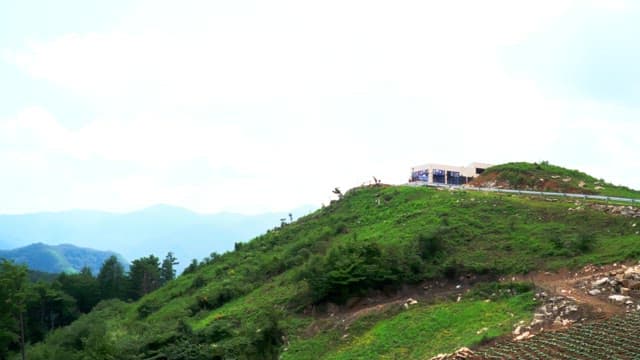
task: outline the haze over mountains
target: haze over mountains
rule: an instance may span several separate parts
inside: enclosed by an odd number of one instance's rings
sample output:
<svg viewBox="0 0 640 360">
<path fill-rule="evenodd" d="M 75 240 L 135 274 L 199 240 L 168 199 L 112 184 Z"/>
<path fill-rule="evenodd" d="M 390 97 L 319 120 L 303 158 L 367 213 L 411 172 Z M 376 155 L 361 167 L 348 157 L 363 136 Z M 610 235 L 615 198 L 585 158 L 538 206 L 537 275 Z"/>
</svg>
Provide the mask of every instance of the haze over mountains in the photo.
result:
<svg viewBox="0 0 640 360">
<path fill-rule="evenodd" d="M 48 245 L 41 243 L 37 243 L 10 250 L 0 250 L 0 259 L 5 258 L 20 264 L 26 264 L 29 269 L 44 272 L 56 274 L 62 272 L 71 273 L 75 273 L 81 270 L 85 266 L 90 268 L 94 276 L 98 274 L 101 267 L 105 260 L 114 255 L 128 268 L 128 260 L 122 257 L 121 255 L 111 251 L 102 251 L 89 248 L 78 247 L 70 244 Z"/>
<path fill-rule="evenodd" d="M 279 225 L 281 218 L 288 218 L 288 212 L 247 215 L 229 213 L 207 214 L 199 214 L 183 208 L 167 205 L 157 205 L 137 211 L 121 214 L 90 210 L 76 210 L 60 212 L 48 212 L 18 215 L 0 215 L 0 249 L 13 249 L 35 243 L 43 243 L 51 245 L 67 244 L 117 252 L 130 261 L 151 254 L 163 258 L 171 250 L 181 263 L 177 267 L 179 272 L 193 259 L 201 259 L 213 252 L 221 253 L 233 249 L 235 242 L 245 242 L 269 229 Z M 310 205 L 290 211 L 295 218 L 307 214 L 313 209 Z"/>
</svg>

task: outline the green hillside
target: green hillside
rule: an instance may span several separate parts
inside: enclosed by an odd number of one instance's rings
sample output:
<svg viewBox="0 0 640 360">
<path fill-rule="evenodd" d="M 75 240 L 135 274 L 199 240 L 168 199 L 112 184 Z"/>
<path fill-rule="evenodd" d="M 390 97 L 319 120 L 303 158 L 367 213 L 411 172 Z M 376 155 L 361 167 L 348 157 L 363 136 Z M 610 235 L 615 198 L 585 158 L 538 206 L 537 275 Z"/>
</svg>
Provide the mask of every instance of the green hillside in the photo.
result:
<svg viewBox="0 0 640 360">
<path fill-rule="evenodd" d="M 567 169 L 544 162 L 538 163 L 515 162 L 494 166 L 489 168 L 472 182 L 473 185 L 482 186 L 498 187 L 514 189 L 572 193 L 577 193 L 630 198 L 640 198 L 640 191 L 634 190 L 627 187 L 611 184 L 602 179 L 597 179 L 580 171 Z"/>
<path fill-rule="evenodd" d="M 274 358 L 280 352 L 285 359 L 395 358 L 399 356 L 418 359 L 464 345 L 471 345 L 506 332 L 517 319 L 530 317 L 531 295 L 525 288 L 513 293 L 525 295 L 500 298 L 488 303 L 467 296 L 459 303 L 447 298 L 419 303 L 407 311 L 399 304 L 350 319 L 346 328 L 333 318 L 330 303 L 348 304 L 360 299 L 393 292 L 403 284 L 418 284 L 429 279 L 456 279 L 462 275 L 476 274 L 492 278 L 501 274 L 522 273 L 530 270 L 610 262 L 640 256 L 640 237 L 635 232 L 630 218 L 609 215 L 587 207 L 582 211 L 569 211 L 575 203 L 506 195 L 398 186 L 377 186 L 352 189 L 340 200 L 291 224 L 270 231 L 246 244 L 237 244 L 235 251 L 210 259 L 135 303 L 105 302 L 70 326 L 53 332 L 44 343 L 28 348 L 31 359 L 119 358 L 126 359 L 223 359 Z M 480 336 L 475 331 L 486 326 L 489 330 Z M 486 315 L 493 313 L 511 313 L 509 317 Z M 348 306 L 333 307 L 348 312 Z"/>
</svg>

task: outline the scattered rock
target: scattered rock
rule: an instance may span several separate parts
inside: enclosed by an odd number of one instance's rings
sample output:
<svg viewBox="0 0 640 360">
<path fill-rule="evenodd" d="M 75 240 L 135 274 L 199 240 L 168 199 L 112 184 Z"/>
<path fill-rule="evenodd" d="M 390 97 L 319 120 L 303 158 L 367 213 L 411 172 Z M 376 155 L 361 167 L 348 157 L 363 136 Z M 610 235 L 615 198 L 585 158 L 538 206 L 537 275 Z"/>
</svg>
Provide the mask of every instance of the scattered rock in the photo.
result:
<svg viewBox="0 0 640 360">
<path fill-rule="evenodd" d="M 455 352 L 450 354 L 439 354 L 434 357 L 433 357 L 429 360 L 458 360 L 471 359 L 474 355 L 473 351 L 465 347 L 461 348 Z"/>
<path fill-rule="evenodd" d="M 632 278 L 626 278 L 628 279 L 623 279 L 621 282 L 624 287 L 633 290 L 640 290 L 640 281 L 631 279 Z"/>
<path fill-rule="evenodd" d="M 603 285 L 608 282 L 609 282 L 609 278 L 607 277 L 603 277 L 599 279 L 591 283 L 593 287 L 598 287 Z"/>
<path fill-rule="evenodd" d="M 513 335 L 517 335 L 516 336 L 521 334 L 522 330 L 522 326 L 520 325 L 519 324 L 513 332 Z"/>
<path fill-rule="evenodd" d="M 620 290 L 620 294 L 624 296 L 628 296 L 630 293 L 630 289 L 625 287 L 622 287 Z"/>
<path fill-rule="evenodd" d="M 514 338 L 515 341 L 521 341 L 533 337 L 533 335 L 528 331 L 525 332 L 519 335 Z"/>
<path fill-rule="evenodd" d="M 631 297 L 622 295 L 614 294 L 615 295 L 610 295 L 608 298 L 610 301 L 618 303 L 624 303 L 628 300 L 630 300 L 630 298 Z"/>
</svg>

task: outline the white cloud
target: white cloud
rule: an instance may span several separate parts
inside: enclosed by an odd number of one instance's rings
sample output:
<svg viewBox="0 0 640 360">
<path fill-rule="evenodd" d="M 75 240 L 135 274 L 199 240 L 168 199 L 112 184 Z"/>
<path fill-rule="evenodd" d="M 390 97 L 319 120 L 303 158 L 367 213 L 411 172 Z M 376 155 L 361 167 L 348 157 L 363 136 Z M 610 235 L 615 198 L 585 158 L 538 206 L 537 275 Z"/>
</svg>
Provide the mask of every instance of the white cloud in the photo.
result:
<svg viewBox="0 0 640 360">
<path fill-rule="evenodd" d="M 48 191 L 61 193 L 57 208 L 82 207 L 128 210 L 158 202 L 168 202 L 204 211 L 231 210 L 246 212 L 289 208 L 305 203 L 327 202 L 333 187 L 349 188 L 376 176 L 388 182 L 405 182 L 410 165 L 431 161 L 463 164 L 474 160 L 491 162 L 548 160 L 572 167 L 583 167 L 613 181 L 639 187 L 633 168 L 614 170 L 630 164 L 638 168 L 637 126 L 623 121 L 638 114 L 632 109 L 612 113 L 610 108 L 550 96 L 538 87 L 537 81 L 507 73 L 501 59 L 502 48 L 523 42 L 561 18 L 577 4 L 571 1 L 551 1 L 525 5 L 508 1 L 450 3 L 413 1 L 388 2 L 360 1 L 238 3 L 223 5 L 207 2 L 183 3 L 147 1 L 108 32 L 69 34 L 50 41 L 34 41 L 19 49 L 4 49 L 4 58 L 34 78 L 41 79 L 90 103 L 98 116 L 71 130 L 64 127 L 51 111 L 34 105 L 0 121 L 0 163 L 21 170 L 16 173 L 52 180 Z M 82 180 L 86 164 L 104 164 L 104 172 L 89 181 Z M 573 153 L 601 151 L 614 160 L 601 156 L 595 164 Z M 58 162 L 64 162 L 67 174 L 56 173 Z M 33 201 L 31 208 L 40 209 L 47 204 Z M 114 171 L 124 163 L 129 171 Z"/>
</svg>

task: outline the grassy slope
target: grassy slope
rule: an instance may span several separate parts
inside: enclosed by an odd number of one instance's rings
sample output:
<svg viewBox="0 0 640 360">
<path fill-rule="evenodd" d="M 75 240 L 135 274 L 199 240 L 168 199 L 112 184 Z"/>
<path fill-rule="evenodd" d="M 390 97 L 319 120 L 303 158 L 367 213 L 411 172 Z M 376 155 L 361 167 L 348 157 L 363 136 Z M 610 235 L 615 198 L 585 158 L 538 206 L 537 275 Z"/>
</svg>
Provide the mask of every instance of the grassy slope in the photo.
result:
<svg viewBox="0 0 640 360">
<path fill-rule="evenodd" d="M 479 300 L 445 303 L 434 305 L 417 306 L 405 311 L 400 310 L 361 319 L 349 327 L 346 338 L 340 331 L 330 330 L 321 335 L 295 343 L 284 353 L 283 359 L 317 359 L 319 354 L 326 354 L 320 358 L 329 360 L 364 359 L 425 359 L 438 353 L 447 352 L 464 345 L 471 346 L 509 332 L 518 321 L 529 319 L 533 305 L 532 293 L 528 292 L 509 299 L 504 299 L 494 302 L 487 302 Z"/>
<path fill-rule="evenodd" d="M 582 212 L 567 211 L 574 203 L 505 195 L 406 187 L 370 187 L 351 190 L 344 199 L 281 229 L 274 230 L 200 268 L 194 273 L 183 276 L 133 304 L 111 303 L 64 329 L 55 332 L 46 343 L 36 346 L 31 357 L 55 359 L 48 351 L 54 349 L 68 359 L 77 350 L 88 351 L 86 346 L 65 346 L 81 333 L 79 329 L 83 323 L 104 323 L 104 333 L 95 337 L 109 340 L 107 352 L 153 355 L 186 333 L 188 338 L 207 335 L 210 340 L 220 326 L 231 333 L 205 345 L 213 352 L 225 348 L 224 356 L 233 357 L 237 350 L 247 346 L 240 341 L 263 326 L 265 312 L 277 314 L 290 343 L 290 358 L 348 358 L 349 354 L 373 354 L 380 351 L 392 358 L 396 355 L 390 348 L 416 349 L 415 356 L 431 355 L 437 352 L 476 342 L 478 337 L 465 335 L 465 323 L 484 320 L 497 333 L 508 329 L 503 318 L 484 319 L 490 306 L 503 306 L 502 310 L 521 314 L 522 304 L 505 302 L 498 304 L 467 303 L 419 307 L 407 313 L 385 315 L 374 321 L 362 320 L 359 332 L 351 335 L 353 340 L 336 348 L 339 336 L 328 328 L 309 338 L 305 331 L 315 320 L 300 311 L 308 305 L 306 282 L 298 277 L 300 267 L 313 254 L 324 254 L 329 248 L 348 241 L 376 242 L 386 246 L 400 247 L 415 241 L 416 235 L 440 231 L 445 251 L 424 273 L 424 277 L 440 277 L 448 268 L 481 273 L 513 273 L 568 265 L 576 266 L 591 262 L 610 262 L 640 255 L 640 236 L 634 234 L 631 219 L 611 216 L 587 208 Z M 396 345 L 391 339 L 400 338 L 408 329 L 401 324 L 409 322 L 408 314 L 424 319 L 445 317 L 458 320 L 446 326 L 429 326 L 417 321 L 409 326 L 412 335 Z M 581 233 L 592 249 L 585 252 L 577 251 L 574 245 Z M 431 339 L 455 339 L 439 347 L 424 344 Z M 143 307 L 150 309 L 146 317 L 140 315 Z"/>
<path fill-rule="evenodd" d="M 544 191 L 556 191 L 572 193 L 580 193 L 619 197 L 640 198 L 640 192 L 623 186 L 617 186 L 595 178 L 577 170 L 571 170 L 546 163 L 537 163 L 515 162 L 495 166 L 488 169 L 472 183 L 481 184 L 494 181 L 507 187 L 518 189 L 530 189 Z M 578 186 L 582 182 L 584 183 L 583 187 Z"/>
</svg>

